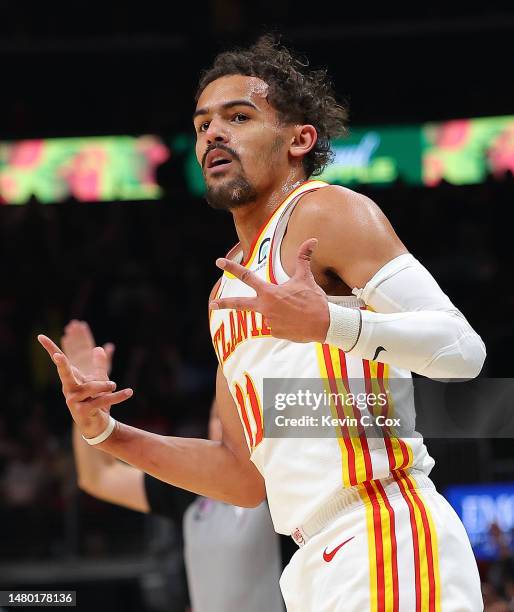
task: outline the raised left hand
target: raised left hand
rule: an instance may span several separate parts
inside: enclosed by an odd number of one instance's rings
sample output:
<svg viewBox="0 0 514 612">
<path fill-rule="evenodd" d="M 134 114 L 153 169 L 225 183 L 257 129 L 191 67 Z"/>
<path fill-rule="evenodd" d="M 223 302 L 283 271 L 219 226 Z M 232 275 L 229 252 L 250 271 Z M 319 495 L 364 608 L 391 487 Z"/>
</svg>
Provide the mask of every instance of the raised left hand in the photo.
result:
<svg viewBox="0 0 514 612">
<path fill-rule="evenodd" d="M 329 326 L 329 312 L 326 294 L 316 283 L 310 265 L 313 250 L 317 244 L 317 239 L 311 238 L 303 243 L 299 248 L 294 275 L 285 284 L 277 285 L 266 282 L 250 270 L 228 259 L 220 258 L 215 262 L 218 267 L 232 274 L 255 291 L 257 295 L 253 297 L 231 297 L 212 300 L 208 306 L 212 309 L 230 309 L 260 312 L 264 316 L 266 324 L 270 327 L 272 336 L 296 342 L 324 342 Z"/>
<path fill-rule="evenodd" d="M 80 433 L 87 438 L 94 438 L 105 430 L 109 422 L 109 414 L 112 406 L 125 401 L 133 395 L 132 389 L 125 389 L 115 392 L 116 384 L 109 380 L 107 372 L 108 366 L 105 351 L 102 347 L 95 347 L 92 352 L 92 373 L 87 375 L 71 364 L 70 360 L 52 340 L 45 335 L 39 334 L 38 340 L 48 353 L 57 368 L 58 375 L 62 383 L 62 391 L 71 415 L 77 426 Z"/>
</svg>

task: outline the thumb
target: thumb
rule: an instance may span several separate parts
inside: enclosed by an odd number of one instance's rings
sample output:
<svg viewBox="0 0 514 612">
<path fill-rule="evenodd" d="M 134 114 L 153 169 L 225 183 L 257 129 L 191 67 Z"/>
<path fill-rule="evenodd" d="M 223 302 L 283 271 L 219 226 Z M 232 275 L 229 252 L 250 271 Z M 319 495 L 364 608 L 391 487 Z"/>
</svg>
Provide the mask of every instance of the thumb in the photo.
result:
<svg viewBox="0 0 514 612">
<path fill-rule="evenodd" d="M 310 238 L 303 243 L 299 248 L 297 256 L 296 267 L 294 277 L 297 279 L 309 280 L 310 279 L 314 280 L 311 269 L 311 263 L 312 253 L 319 241 L 315 238 Z"/>
<path fill-rule="evenodd" d="M 101 347 L 95 347 L 92 354 L 93 368 L 94 374 L 97 380 L 108 380 L 108 364 L 106 351 Z"/>
</svg>

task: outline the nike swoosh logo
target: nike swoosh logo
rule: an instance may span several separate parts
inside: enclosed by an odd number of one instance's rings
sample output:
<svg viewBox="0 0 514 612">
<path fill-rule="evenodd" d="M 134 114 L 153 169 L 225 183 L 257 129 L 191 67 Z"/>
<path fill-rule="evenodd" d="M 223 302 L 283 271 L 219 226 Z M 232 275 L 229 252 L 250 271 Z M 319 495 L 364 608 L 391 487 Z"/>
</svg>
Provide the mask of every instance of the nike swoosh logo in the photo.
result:
<svg viewBox="0 0 514 612">
<path fill-rule="evenodd" d="M 323 557 L 324 561 L 328 563 L 331 562 L 337 552 L 346 544 L 353 539 L 356 536 L 352 536 L 352 537 L 348 539 L 340 544 L 329 553 L 326 548 L 323 553 Z"/>
<path fill-rule="evenodd" d="M 386 351 L 386 349 L 384 347 L 380 346 L 378 346 L 372 359 L 372 361 L 374 361 L 376 360 L 378 356 L 381 351 Z"/>
</svg>

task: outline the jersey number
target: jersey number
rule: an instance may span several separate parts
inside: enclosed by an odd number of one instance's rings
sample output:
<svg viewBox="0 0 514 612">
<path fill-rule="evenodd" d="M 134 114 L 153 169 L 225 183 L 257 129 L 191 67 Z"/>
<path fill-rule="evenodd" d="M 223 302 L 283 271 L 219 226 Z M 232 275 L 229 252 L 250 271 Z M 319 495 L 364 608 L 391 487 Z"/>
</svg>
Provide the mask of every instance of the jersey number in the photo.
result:
<svg viewBox="0 0 514 612">
<path fill-rule="evenodd" d="M 245 393 L 239 383 L 234 383 L 235 394 L 239 411 L 240 417 L 244 425 L 251 450 L 252 450 L 262 441 L 263 435 L 262 410 L 258 396 L 252 379 L 249 374 L 245 372 L 245 380 L 243 385 Z"/>
</svg>

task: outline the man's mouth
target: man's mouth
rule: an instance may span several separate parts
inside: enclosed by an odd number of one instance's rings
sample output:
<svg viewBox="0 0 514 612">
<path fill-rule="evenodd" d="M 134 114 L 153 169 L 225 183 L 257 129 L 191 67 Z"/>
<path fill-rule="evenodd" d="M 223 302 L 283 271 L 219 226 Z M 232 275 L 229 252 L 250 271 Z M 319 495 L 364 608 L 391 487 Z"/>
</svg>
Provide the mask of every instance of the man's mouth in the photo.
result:
<svg viewBox="0 0 514 612">
<path fill-rule="evenodd" d="M 218 149 L 214 149 L 207 154 L 206 159 L 205 166 L 207 170 L 212 171 L 219 168 L 223 168 L 227 166 L 232 163 L 233 159 L 231 155 L 224 151 Z"/>
</svg>

